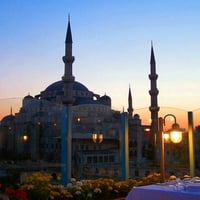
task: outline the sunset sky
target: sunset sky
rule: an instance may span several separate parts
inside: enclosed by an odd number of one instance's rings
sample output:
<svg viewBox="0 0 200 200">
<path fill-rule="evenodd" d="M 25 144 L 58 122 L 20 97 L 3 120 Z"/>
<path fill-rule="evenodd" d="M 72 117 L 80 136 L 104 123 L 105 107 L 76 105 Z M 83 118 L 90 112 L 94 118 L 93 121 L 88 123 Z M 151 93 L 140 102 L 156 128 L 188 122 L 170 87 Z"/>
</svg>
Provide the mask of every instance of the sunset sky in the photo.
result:
<svg viewBox="0 0 200 200">
<path fill-rule="evenodd" d="M 151 39 L 153 43 L 157 67 L 158 80 L 157 85 L 159 90 L 158 103 L 161 108 L 175 108 L 183 112 L 200 110 L 200 4 L 199 0 L 156 0 L 152 1 L 146 0 L 60 0 L 2 0 L 0 4 L 0 67 L 1 71 L 0 88 L 0 118 L 10 113 L 10 108 L 15 113 L 19 111 L 23 97 L 29 94 L 33 96 L 39 93 L 52 83 L 61 79 L 64 72 L 64 66 L 62 59 L 64 52 L 64 45 L 68 16 L 70 14 L 73 43 L 73 53 L 75 60 L 73 67 L 73 73 L 77 81 L 81 82 L 90 90 L 101 95 L 106 94 L 112 98 L 112 108 L 122 111 L 127 109 L 128 89 L 130 83 L 135 112 L 139 112 L 150 106 L 150 98 L 148 92 L 150 88 L 150 82 L 148 78 L 150 70 L 150 51 Z"/>
</svg>

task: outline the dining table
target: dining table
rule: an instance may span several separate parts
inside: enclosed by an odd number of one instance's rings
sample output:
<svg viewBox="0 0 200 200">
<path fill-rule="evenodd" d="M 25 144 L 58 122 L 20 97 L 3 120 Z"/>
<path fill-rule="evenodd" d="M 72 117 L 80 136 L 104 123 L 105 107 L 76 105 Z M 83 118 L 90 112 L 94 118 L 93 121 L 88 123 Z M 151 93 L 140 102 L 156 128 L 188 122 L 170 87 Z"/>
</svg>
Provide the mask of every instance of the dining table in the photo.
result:
<svg viewBox="0 0 200 200">
<path fill-rule="evenodd" d="M 132 188 L 126 197 L 125 200 L 200 200 L 200 181 L 196 182 L 179 180 L 177 181 L 169 182 L 143 186 L 135 187 Z"/>
</svg>

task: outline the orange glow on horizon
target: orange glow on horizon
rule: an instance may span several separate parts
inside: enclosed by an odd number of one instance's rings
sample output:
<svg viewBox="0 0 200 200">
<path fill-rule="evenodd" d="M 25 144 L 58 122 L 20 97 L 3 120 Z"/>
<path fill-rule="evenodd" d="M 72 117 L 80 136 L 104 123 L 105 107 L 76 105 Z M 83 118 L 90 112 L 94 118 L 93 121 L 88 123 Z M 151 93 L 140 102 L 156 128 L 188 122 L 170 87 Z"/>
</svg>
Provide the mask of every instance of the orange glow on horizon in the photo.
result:
<svg viewBox="0 0 200 200">
<path fill-rule="evenodd" d="M 159 117 L 163 117 L 168 114 L 172 114 L 175 115 L 176 119 L 176 121 L 180 126 L 180 128 L 185 128 L 187 131 L 188 127 L 188 111 L 176 108 L 162 107 L 160 107 L 159 116 Z M 140 119 L 142 120 L 142 125 L 150 125 L 150 120 L 151 116 L 149 111 L 148 108 L 144 108 L 140 109 L 135 109 L 134 113 L 140 115 Z M 200 109 L 193 111 L 193 120 L 194 128 L 198 125 L 200 125 L 199 117 L 200 115 Z M 164 131 L 170 129 L 173 123 L 174 123 L 174 119 L 173 121 L 170 117 L 168 118 L 166 118 L 164 129 Z"/>
<path fill-rule="evenodd" d="M 22 105 L 22 98 L 9 98 L 7 99 L 0 99 L 0 120 L 1 120 L 6 116 L 11 114 L 11 111 L 14 116 L 16 112 L 17 113 L 18 113 L 20 108 Z"/>
<path fill-rule="evenodd" d="M 15 113 L 18 113 L 22 105 L 22 98 L 9 98 L 7 99 L 0 99 L 0 121 L 4 117 L 11 114 L 11 110 L 12 110 L 12 114 L 15 115 Z M 185 128 L 187 131 L 188 127 L 188 111 L 176 108 L 160 107 L 159 116 L 159 117 L 163 117 L 167 114 L 171 114 L 175 115 L 177 123 L 180 125 L 180 128 Z M 135 109 L 133 115 L 137 113 L 140 117 L 142 125 L 150 125 L 151 121 L 151 115 L 148 107 L 144 108 L 138 109 Z M 198 125 L 200 125 L 199 117 L 200 115 L 200 109 L 196 109 L 198 110 L 193 111 L 193 118 L 194 128 Z M 166 130 L 170 128 L 174 122 L 170 118 L 166 118 L 164 129 L 165 130 Z"/>
</svg>

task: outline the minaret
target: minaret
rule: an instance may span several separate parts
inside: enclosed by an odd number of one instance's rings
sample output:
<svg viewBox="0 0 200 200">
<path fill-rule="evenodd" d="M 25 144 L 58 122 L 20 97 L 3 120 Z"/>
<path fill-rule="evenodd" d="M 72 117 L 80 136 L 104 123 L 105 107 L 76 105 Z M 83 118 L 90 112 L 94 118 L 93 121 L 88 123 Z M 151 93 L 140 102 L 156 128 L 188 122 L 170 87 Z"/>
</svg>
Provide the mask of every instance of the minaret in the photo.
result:
<svg viewBox="0 0 200 200">
<path fill-rule="evenodd" d="M 11 106 L 10 113 L 11 117 L 13 115 L 12 108 Z"/>
<path fill-rule="evenodd" d="M 65 44 L 65 56 L 63 56 L 63 61 L 65 65 L 64 75 L 62 78 L 63 83 L 64 81 L 64 86 L 63 91 L 64 89 L 63 104 L 65 105 L 63 108 L 61 118 L 61 159 L 62 167 L 61 171 L 62 175 L 62 183 L 65 187 L 67 184 L 71 179 L 71 167 L 72 167 L 71 163 L 72 157 L 71 158 L 72 146 L 72 106 L 74 101 L 73 96 L 73 89 L 74 79 L 75 79 L 72 73 L 72 65 L 74 61 L 74 57 L 72 55 L 72 37 L 70 24 L 70 20 L 68 17 L 68 24 L 66 37 Z"/>
<path fill-rule="evenodd" d="M 128 107 L 127 112 L 128 110 L 129 119 L 132 119 L 133 113 L 132 99 L 132 97 L 130 85 L 129 84 L 129 88 L 128 99 Z"/>
<path fill-rule="evenodd" d="M 72 65 L 75 59 L 73 55 L 72 57 L 72 38 L 70 22 L 70 18 L 68 16 L 68 24 L 66 36 L 65 45 L 65 56 L 63 56 L 63 61 L 65 65 L 64 75 L 62 78 L 62 79 L 64 83 L 64 91 L 63 104 L 66 105 L 72 105 L 74 100 L 73 97 L 73 87 L 74 79 L 75 79 L 72 73 Z"/>
<path fill-rule="evenodd" d="M 158 113 L 159 109 L 158 105 L 157 98 L 159 92 L 157 88 L 157 81 L 158 75 L 156 73 L 156 64 L 154 54 L 153 45 L 151 42 L 151 49 L 150 66 L 150 72 L 149 76 L 150 82 L 150 88 L 149 93 L 151 97 L 151 104 L 149 108 L 149 109 L 151 113 L 151 131 L 153 139 L 154 145 L 155 143 L 157 138 L 156 137 L 158 133 Z"/>
</svg>

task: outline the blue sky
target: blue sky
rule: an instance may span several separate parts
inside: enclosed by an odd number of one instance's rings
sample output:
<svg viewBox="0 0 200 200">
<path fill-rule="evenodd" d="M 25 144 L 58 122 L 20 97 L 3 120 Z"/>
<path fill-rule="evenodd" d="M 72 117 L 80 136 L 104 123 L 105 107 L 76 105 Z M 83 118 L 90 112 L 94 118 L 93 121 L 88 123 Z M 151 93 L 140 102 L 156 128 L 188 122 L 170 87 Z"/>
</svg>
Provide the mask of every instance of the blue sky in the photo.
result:
<svg viewBox="0 0 200 200">
<path fill-rule="evenodd" d="M 147 0 L 58 0 L 2 0 L 0 4 L 0 67 L 1 71 L 0 88 L 0 105 L 9 112 L 11 105 L 15 113 L 19 110 L 21 99 L 29 93 L 34 96 L 42 91 L 50 84 L 61 79 L 64 72 L 64 66 L 62 59 L 64 52 L 64 45 L 68 16 L 70 14 L 73 41 L 73 53 L 75 60 L 73 67 L 73 72 L 77 81 L 81 82 L 91 90 L 101 95 L 108 94 L 112 99 L 112 107 L 118 110 L 127 109 L 128 89 L 130 83 L 132 91 L 134 109 L 149 107 L 150 99 L 148 92 L 150 88 L 150 83 L 148 77 L 150 70 L 149 61 L 151 40 L 153 41 L 157 67 L 159 96 L 158 101 L 160 107 L 174 107 L 186 110 L 192 110 L 200 108 L 200 81 L 199 77 L 200 71 L 200 0 L 170 0 L 166 1 L 158 0 L 151 1 Z M 4 107 L 5 99 L 15 97 L 20 99 L 16 107 L 10 104 L 16 103 L 17 99 L 10 101 Z"/>
</svg>

